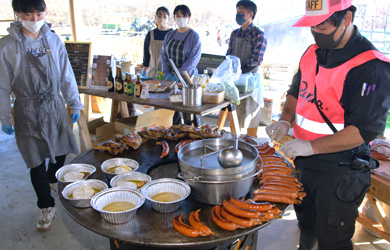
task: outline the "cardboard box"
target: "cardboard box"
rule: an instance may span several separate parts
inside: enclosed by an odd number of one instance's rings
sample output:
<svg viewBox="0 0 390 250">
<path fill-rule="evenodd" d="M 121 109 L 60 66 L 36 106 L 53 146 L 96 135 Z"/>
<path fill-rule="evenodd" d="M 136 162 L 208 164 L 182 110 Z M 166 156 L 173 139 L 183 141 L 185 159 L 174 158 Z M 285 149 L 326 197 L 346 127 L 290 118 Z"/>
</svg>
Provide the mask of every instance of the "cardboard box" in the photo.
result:
<svg viewBox="0 0 390 250">
<path fill-rule="evenodd" d="M 120 119 L 115 122 L 115 132 L 122 134 L 128 134 L 133 127 L 137 131 L 141 131 L 143 127 L 154 127 L 161 126 L 168 127 L 172 126 L 173 114 L 174 116 L 174 111 L 165 109 L 160 109 L 153 111 L 134 117 Z"/>
<path fill-rule="evenodd" d="M 103 117 L 98 118 L 87 123 L 88 128 L 93 146 L 97 146 L 96 145 L 108 140 L 112 139 L 113 135 L 115 132 L 115 125 L 114 123 L 110 123 L 104 122 Z"/>
</svg>

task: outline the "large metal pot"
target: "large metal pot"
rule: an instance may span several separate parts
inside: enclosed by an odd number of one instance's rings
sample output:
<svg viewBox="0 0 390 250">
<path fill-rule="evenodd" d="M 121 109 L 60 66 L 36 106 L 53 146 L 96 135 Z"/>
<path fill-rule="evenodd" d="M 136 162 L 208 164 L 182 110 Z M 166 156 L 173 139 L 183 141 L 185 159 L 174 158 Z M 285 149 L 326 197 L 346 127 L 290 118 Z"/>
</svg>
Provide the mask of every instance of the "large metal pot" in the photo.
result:
<svg viewBox="0 0 390 250">
<path fill-rule="evenodd" d="M 231 197 L 239 198 L 245 196 L 250 190 L 254 178 L 257 174 L 256 168 L 258 163 L 258 151 L 254 146 L 245 142 L 239 141 L 238 148 L 243 154 L 243 161 L 240 166 L 226 169 L 219 165 L 217 158 L 217 153 L 224 148 L 233 145 L 234 140 L 217 138 L 219 139 L 210 139 L 193 142 L 186 145 L 178 151 L 179 166 L 181 171 L 179 177 L 185 180 L 190 185 L 192 190 L 191 195 L 194 199 L 207 204 L 220 204 L 222 201 Z"/>
<path fill-rule="evenodd" d="M 243 177 L 244 178 L 234 180 L 218 181 L 207 181 L 189 177 L 183 173 L 179 173 L 179 178 L 181 178 L 187 182 L 191 188 L 191 197 L 196 200 L 203 203 L 214 205 L 221 204 L 223 200 L 227 200 L 231 197 L 238 198 L 246 196 L 252 187 L 254 178 L 261 171 L 259 170 L 255 172 Z"/>
</svg>

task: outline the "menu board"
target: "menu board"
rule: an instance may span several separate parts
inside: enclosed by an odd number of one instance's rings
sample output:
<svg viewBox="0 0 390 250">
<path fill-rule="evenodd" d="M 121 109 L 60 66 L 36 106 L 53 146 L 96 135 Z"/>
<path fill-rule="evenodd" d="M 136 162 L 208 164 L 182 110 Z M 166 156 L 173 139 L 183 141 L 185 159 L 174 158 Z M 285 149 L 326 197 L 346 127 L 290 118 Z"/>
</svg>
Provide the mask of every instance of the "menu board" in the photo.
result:
<svg viewBox="0 0 390 250">
<path fill-rule="evenodd" d="M 70 62 L 75 75 L 76 81 L 79 88 L 89 88 L 90 75 L 91 55 L 91 42 L 79 42 L 65 41 L 65 47 L 67 51 Z"/>
</svg>

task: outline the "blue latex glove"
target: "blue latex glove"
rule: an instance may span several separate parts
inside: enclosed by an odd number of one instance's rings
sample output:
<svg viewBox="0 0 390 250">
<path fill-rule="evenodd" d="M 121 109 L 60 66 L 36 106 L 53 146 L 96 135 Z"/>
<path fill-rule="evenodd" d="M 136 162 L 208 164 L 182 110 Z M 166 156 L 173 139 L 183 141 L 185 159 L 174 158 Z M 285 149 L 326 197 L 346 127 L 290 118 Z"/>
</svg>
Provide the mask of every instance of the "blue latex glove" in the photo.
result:
<svg viewBox="0 0 390 250">
<path fill-rule="evenodd" d="M 73 124 L 77 122 L 79 120 L 80 116 L 80 111 L 78 110 L 76 111 L 72 111 L 72 113 L 70 115 L 71 120 L 71 124 Z"/>
<path fill-rule="evenodd" d="M 179 80 L 177 77 L 169 73 L 165 76 L 166 81 L 167 80 L 174 81 L 178 82 Z"/>
<path fill-rule="evenodd" d="M 141 77 L 147 77 L 147 72 L 143 70 L 141 74 Z"/>
<path fill-rule="evenodd" d="M 3 125 L 2 127 L 2 131 L 7 134 L 10 135 L 14 133 L 14 129 L 12 128 L 12 124 L 7 124 L 9 125 Z"/>
</svg>

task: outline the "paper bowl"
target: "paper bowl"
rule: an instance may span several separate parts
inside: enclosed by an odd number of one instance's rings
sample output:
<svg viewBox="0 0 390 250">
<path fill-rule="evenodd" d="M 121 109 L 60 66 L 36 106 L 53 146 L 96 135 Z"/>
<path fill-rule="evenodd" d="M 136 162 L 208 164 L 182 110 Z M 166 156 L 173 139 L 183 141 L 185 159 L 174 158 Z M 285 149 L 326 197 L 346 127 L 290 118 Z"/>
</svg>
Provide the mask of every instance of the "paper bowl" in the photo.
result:
<svg viewBox="0 0 390 250">
<path fill-rule="evenodd" d="M 131 167 L 132 171 L 126 173 L 130 173 L 138 169 L 139 165 L 137 161 L 127 158 L 113 158 L 108 160 L 107 160 L 102 163 L 101 167 L 102 173 L 103 171 L 109 180 L 110 180 L 118 174 L 109 172 L 106 171 L 110 169 L 111 168 L 116 166 L 127 165 L 130 169 Z"/>
<path fill-rule="evenodd" d="M 142 181 L 147 182 L 144 184 L 146 184 L 151 181 L 151 177 L 148 175 L 138 172 L 130 172 L 132 173 L 128 173 L 117 175 L 111 179 L 110 183 L 111 187 L 130 187 L 125 183 L 132 180 L 138 181 Z M 138 188 L 139 189 L 143 187 Z"/>
<path fill-rule="evenodd" d="M 77 208 L 87 208 L 91 206 L 90 203 L 91 198 L 83 199 L 70 198 L 75 190 L 80 187 L 86 187 L 101 191 L 107 189 L 108 189 L 108 185 L 102 181 L 100 180 L 91 179 L 89 180 L 83 180 L 71 183 L 64 188 L 62 192 L 62 196 L 73 206 Z"/>
<path fill-rule="evenodd" d="M 70 172 L 78 172 L 87 173 L 82 180 L 84 180 L 91 176 L 96 170 L 97 169 L 93 166 L 88 164 L 84 164 L 80 163 L 81 164 L 72 164 L 64 165 L 64 166 L 57 170 L 55 175 L 58 181 L 62 183 L 67 184 L 71 183 L 73 182 L 65 181 L 64 178 L 65 174 L 69 173 Z"/>
<path fill-rule="evenodd" d="M 92 208 L 100 213 L 104 220 L 109 223 L 116 224 L 121 224 L 126 223 L 132 220 L 135 216 L 137 209 L 142 206 L 145 200 L 144 196 L 138 191 L 126 188 L 110 188 L 100 192 L 93 196 L 91 200 L 91 204 Z M 135 207 L 129 210 L 118 212 L 109 212 L 102 209 L 109 204 L 114 202 L 118 202 L 120 201 L 129 202 L 134 203 Z"/>
<path fill-rule="evenodd" d="M 179 209 L 182 203 L 189 195 L 191 191 L 190 186 L 186 182 L 175 179 L 169 178 L 163 178 L 161 179 L 154 180 L 144 185 L 144 186 L 141 190 L 142 193 L 149 202 L 154 210 L 161 213 L 170 213 L 175 211 Z M 181 198 L 175 201 L 169 202 L 161 202 L 153 200 L 152 197 L 160 193 L 164 193 L 165 192 L 169 192 L 174 193 L 180 196 Z"/>
</svg>

